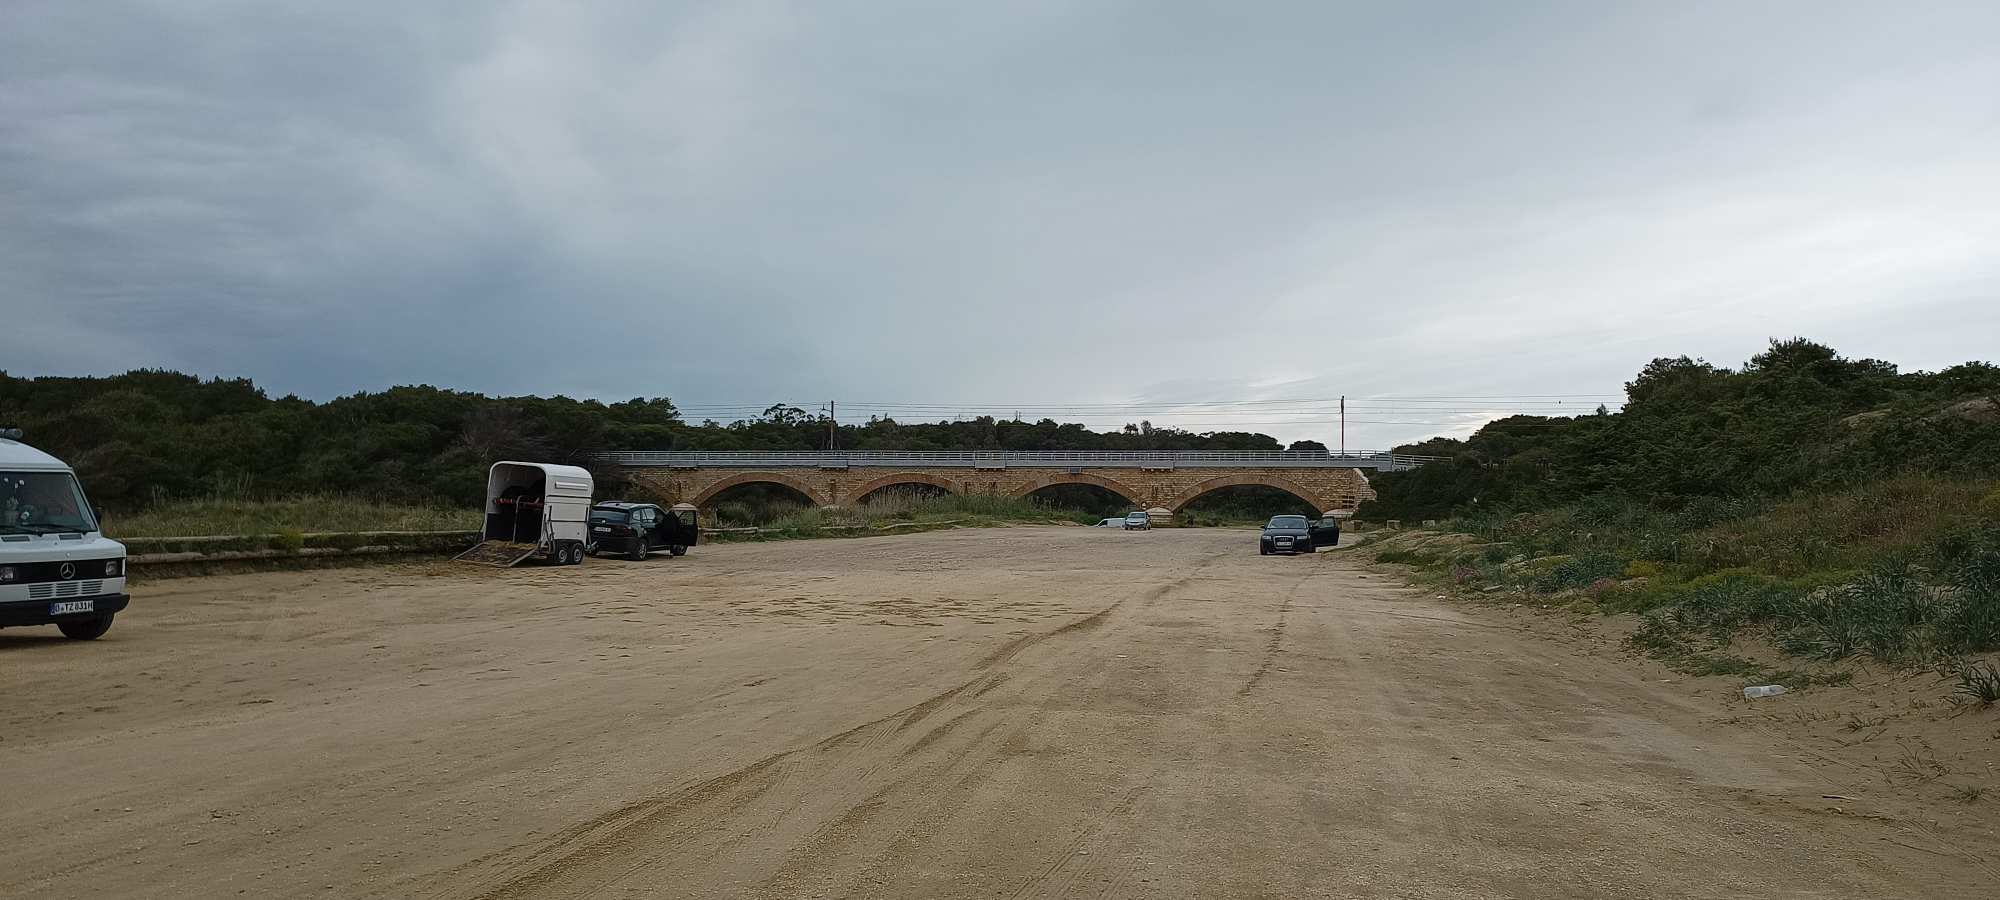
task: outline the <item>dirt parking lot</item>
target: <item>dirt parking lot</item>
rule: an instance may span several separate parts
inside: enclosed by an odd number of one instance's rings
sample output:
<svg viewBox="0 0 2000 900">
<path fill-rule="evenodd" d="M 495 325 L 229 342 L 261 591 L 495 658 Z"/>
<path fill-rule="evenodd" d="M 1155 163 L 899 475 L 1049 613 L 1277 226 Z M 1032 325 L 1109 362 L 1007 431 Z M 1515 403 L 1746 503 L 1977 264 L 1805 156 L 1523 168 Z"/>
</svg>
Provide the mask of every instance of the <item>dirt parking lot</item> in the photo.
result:
<svg viewBox="0 0 2000 900">
<path fill-rule="evenodd" d="M 1012 528 L 878 538 L 699 547 L 688 558 L 589 562 L 583 568 L 472 572 L 446 563 L 188 579 L 137 585 L 132 610 L 97 644 L 64 643 L 49 629 L 0 631 L 0 896 L 28 898 L 287 897 L 561 898 L 686 897 L 1989 897 L 2000 876 L 1978 848 L 1888 804 L 1858 816 L 1881 782 L 1799 750 L 1781 730 L 1719 724 L 1723 702 L 1616 652 L 1514 615 L 1440 602 L 1333 551 L 1306 558 L 1258 557 L 1251 531 Z"/>
</svg>

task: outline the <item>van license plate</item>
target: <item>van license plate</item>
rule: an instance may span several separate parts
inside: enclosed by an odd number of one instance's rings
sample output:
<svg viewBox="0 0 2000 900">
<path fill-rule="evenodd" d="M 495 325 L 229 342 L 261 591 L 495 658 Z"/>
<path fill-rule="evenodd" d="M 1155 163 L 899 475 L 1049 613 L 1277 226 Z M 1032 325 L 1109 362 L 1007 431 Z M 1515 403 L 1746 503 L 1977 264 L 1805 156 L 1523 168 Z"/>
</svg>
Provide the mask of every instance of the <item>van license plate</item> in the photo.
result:
<svg viewBox="0 0 2000 900">
<path fill-rule="evenodd" d="M 50 615 L 58 615 L 94 612 L 94 601 L 90 600 L 59 602 L 51 604 Z"/>
</svg>

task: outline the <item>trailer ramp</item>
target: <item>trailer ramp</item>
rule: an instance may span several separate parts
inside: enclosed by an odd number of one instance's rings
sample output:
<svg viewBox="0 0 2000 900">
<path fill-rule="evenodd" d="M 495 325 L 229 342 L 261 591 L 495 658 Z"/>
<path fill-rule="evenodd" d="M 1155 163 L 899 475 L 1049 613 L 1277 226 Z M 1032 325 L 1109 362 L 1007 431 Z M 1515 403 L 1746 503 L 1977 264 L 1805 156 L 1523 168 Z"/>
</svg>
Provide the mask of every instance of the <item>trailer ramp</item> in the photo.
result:
<svg viewBox="0 0 2000 900">
<path fill-rule="evenodd" d="M 515 566 L 535 553 L 538 545 L 531 543 L 518 543 L 496 540 L 485 540 L 455 557 L 457 561 L 502 568 Z"/>
</svg>

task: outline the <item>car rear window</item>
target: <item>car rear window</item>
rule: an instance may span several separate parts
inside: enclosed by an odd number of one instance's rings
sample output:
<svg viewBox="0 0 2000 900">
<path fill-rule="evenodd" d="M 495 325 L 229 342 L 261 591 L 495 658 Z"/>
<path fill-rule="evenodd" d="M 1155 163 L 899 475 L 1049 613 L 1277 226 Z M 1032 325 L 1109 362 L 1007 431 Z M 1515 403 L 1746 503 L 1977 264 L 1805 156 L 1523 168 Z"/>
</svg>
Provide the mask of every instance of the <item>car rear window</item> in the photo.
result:
<svg viewBox="0 0 2000 900">
<path fill-rule="evenodd" d="M 628 514 L 625 510 L 615 509 L 593 509 L 590 514 L 591 520 L 612 523 L 623 523 L 628 521 Z"/>
</svg>

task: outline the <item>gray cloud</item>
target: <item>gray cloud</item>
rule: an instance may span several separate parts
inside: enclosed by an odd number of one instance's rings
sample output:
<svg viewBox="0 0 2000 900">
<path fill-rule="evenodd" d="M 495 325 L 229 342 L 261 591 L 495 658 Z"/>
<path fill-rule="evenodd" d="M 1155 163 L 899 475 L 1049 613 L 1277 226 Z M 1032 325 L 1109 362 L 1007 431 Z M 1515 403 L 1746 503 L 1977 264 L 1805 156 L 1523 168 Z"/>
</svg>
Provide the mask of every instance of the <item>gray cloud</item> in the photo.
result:
<svg viewBox="0 0 2000 900">
<path fill-rule="evenodd" d="M 140 365 L 253 376 L 273 389 L 320 397 L 414 381 L 502 393 L 668 394 L 685 403 L 845 400 L 1036 404 L 1338 396 L 1612 394 L 1650 356 L 1689 353 L 1733 364 L 1774 335 L 1804 334 L 1918 368 L 1992 356 L 2000 265 L 2000 9 L 1984 2 L 1891 10 L 1876 4 L 1551 5 L 1119 4 L 480 4 L 28 3 L 10 5 L 0 55 L 0 366 L 16 373 L 106 373 Z M 1375 446 L 1477 420 L 1486 403 L 1450 415 L 1381 403 L 1348 443 Z M 1179 416 L 1329 440 L 1326 416 L 1285 413 Z"/>
</svg>

